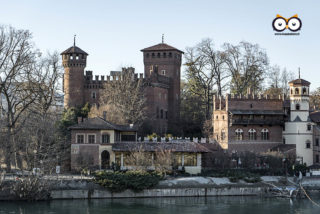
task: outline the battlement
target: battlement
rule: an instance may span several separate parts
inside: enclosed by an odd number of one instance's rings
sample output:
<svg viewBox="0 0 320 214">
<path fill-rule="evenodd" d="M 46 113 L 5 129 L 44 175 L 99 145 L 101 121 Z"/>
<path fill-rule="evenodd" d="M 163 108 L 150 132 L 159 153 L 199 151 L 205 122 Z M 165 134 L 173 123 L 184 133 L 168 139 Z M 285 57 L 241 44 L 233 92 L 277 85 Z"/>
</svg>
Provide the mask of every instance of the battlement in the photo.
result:
<svg viewBox="0 0 320 214">
<path fill-rule="evenodd" d="M 224 96 L 219 96 L 215 94 L 214 96 L 213 94 L 215 100 L 219 99 L 226 100 L 224 99 L 231 100 L 284 100 L 289 97 L 284 94 L 277 96 L 268 95 L 260 94 L 249 94 L 245 95 L 237 94 L 227 94 Z"/>
<path fill-rule="evenodd" d="M 260 94 L 258 95 L 254 94 L 250 94 L 243 96 L 244 95 L 230 94 L 226 94 L 226 96 L 220 96 L 214 95 L 213 98 L 213 107 L 214 111 L 218 110 L 227 111 L 234 109 L 243 109 L 241 110 L 248 109 L 254 110 L 257 109 L 262 109 L 281 110 L 283 107 L 284 101 L 288 98 L 284 95 L 274 96 Z"/>
<path fill-rule="evenodd" d="M 109 73 L 114 74 L 112 75 L 94 75 L 93 77 L 92 71 L 86 71 L 84 76 L 85 80 L 85 88 L 102 88 L 102 85 L 109 82 L 117 81 L 121 80 L 121 73 L 119 76 L 118 72 L 113 71 Z M 134 73 L 134 68 L 133 70 L 129 70 L 129 72 L 133 72 L 133 78 L 136 80 L 143 80 L 145 79 L 143 75 L 143 73 Z M 128 71 L 127 69 L 126 71 Z"/>
</svg>

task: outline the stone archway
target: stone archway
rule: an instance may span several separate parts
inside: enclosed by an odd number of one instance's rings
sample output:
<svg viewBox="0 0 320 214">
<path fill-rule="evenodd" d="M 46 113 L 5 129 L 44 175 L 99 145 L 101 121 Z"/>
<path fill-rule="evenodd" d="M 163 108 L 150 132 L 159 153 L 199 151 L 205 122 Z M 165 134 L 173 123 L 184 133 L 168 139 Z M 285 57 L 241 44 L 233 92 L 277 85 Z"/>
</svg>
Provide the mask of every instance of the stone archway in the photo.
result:
<svg viewBox="0 0 320 214">
<path fill-rule="evenodd" d="M 101 154 L 101 169 L 106 169 L 110 167 L 110 155 L 108 151 L 104 150 Z"/>
</svg>

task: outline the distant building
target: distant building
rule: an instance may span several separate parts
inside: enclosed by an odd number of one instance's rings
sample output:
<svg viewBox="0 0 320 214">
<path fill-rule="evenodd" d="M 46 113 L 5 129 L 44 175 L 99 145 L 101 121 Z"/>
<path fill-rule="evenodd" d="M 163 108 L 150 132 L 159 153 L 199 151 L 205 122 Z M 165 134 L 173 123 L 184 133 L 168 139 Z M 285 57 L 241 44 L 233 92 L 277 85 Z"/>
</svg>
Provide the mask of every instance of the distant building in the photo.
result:
<svg viewBox="0 0 320 214">
<path fill-rule="evenodd" d="M 242 152 L 246 151 L 259 152 L 275 151 L 277 149 L 292 151 L 292 149 L 295 149 L 297 160 L 308 165 L 319 164 L 319 157 L 320 151 L 319 147 L 320 131 L 320 112 L 310 112 L 309 103 L 309 82 L 300 78 L 290 82 L 290 95 L 289 100 L 282 96 L 276 98 L 272 97 L 259 95 L 259 96 L 249 93 L 245 96 L 237 95 L 228 95 L 225 97 L 214 97 L 213 116 L 214 137 L 222 148 L 231 152 Z"/>
<path fill-rule="evenodd" d="M 149 83 L 145 92 L 147 107 L 147 114 L 146 127 L 150 128 L 149 132 L 155 132 L 159 134 L 172 133 L 176 132 L 180 117 L 180 84 L 181 60 L 183 52 L 175 48 L 164 43 L 159 44 L 140 50 L 143 52 L 144 70 L 144 78 L 142 74 L 134 74 L 136 79 L 142 78 Z M 86 63 L 88 54 L 74 45 L 61 53 L 62 57 L 62 62 L 65 70 L 63 87 L 64 91 L 64 107 L 67 108 L 81 106 L 88 102 L 93 105 L 99 105 L 99 98 L 103 88 L 103 84 L 112 81 L 117 81 L 122 72 L 135 72 L 134 68 L 129 68 L 122 71 L 111 71 L 109 76 L 97 76 L 93 77 L 92 71 L 85 71 Z"/>
</svg>

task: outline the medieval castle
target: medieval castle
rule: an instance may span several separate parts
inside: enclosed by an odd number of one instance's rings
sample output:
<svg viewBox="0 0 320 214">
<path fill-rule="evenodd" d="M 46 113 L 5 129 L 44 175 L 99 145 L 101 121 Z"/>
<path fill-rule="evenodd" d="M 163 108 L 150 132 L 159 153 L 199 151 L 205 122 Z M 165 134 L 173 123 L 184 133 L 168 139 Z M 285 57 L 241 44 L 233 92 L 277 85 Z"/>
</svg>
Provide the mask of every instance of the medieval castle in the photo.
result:
<svg viewBox="0 0 320 214">
<path fill-rule="evenodd" d="M 144 70 L 144 74 L 134 74 L 135 78 L 144 78 L 149 83 L 145 93 L 147 109 L 147 115 L 148 121 L 146 121 L 151 131 L 160 134 L 173 133 L 179 123 L 180 111 L 180 85 L 181 61 L 183 52 L 162 42 L 162 43 L 140 50 L 143 52 Z M 65 70 L 63 82 L 64 96 L 64 107 L 67 108 L 81 106 L 87 103 L 94 105 L 99 105 L 99 98 L 103 88 L 103 84 L 109 81 L 116 81 L 121 73 L 112 71 L 109 76 L 97 76 L 93 77 L 92 71 L 85 71 L 86 63 L 88 54 L 74 44 L 74 45 L 61 53 L 63 65 Z M 134 68 L 127 68 L 132 72 L 134 73 Z"/>
</svg>

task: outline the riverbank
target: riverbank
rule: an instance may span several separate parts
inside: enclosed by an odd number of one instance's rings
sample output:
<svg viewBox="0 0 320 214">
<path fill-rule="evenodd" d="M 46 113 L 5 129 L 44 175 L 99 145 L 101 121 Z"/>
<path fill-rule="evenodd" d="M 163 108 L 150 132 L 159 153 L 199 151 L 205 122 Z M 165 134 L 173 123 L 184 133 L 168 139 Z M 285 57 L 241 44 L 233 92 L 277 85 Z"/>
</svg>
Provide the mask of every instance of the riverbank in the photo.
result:
<svg viewBox="0 0 320 214">
<path fill-rule="evenodd" d="M 194 196 L 198 197 L 221 196 L 265 196 L 269 189 L 274 187 L 293 186 L 295 182 L 295 178 L 292 177 L 288 178 L 289 182 L 287 183 L 284 182 L 284 177 L 276 176 L 261 176 L 261 182 L 253 183 L 248 183 L 242 180 L 236 182 L 232 182 L 227 178 L 203 177 L 191 177 L 171 178 L 159 182 L 157 186 L 151 189 L 146 189 L 139 192 L 135 192 L 131 190 L 126 190 L 122 192 L 110 192 L 105 188 L 93 182 L 92 179 L 54 180 L 49 181 L 51 186 L 48 193 L 50 199 L 80 199 L 125 198 L 168 197 L 190 197 Z M 320 177 L 304 177 L 302 183 L 304 188 L 309 191 L 314 191 L 320 193 Z M 14 196 L 9 192 L 0 192 L 0 200 L 14 200 Z"/>
<path fill-rule="evenodd" d="M 290 185 L 292 186 L 295 181 L 293 177 L 287 179 L 291 182 L 285 185 L 283 182 L 283 177 L 275 176 L 261 176 L 262 181 L 257 183 L 247 183 L 242 180 L 235 183 L 230 182 L 228 178 L 200 177 L 192 177 L 174 178 L 161 181 L 154 189 L 147 189 L 140 192 L 136 192 L 129 190 L 117 193 L 113 193 L 102 187 L 89 181 L 73 180 L 75 181 L 64 181 L 57 185 L 55 189 L 52 190 L 50 195 L 52 199 L 86 199 L 109 198 L 132 198 L 155 197 L 190 197 L 195 196 L 199 197 L 218 196 L 264 196 L 273 185 L 280 187 Z M 302 184 L 306 190 L 312 190 L 320 192 L 320 177 L 318 178 L 304 178 Z"/>
</svg>

